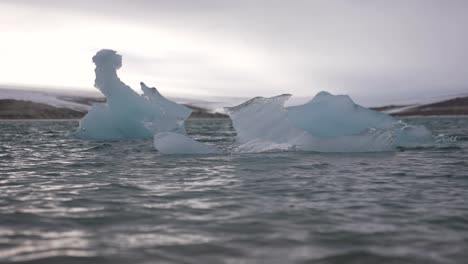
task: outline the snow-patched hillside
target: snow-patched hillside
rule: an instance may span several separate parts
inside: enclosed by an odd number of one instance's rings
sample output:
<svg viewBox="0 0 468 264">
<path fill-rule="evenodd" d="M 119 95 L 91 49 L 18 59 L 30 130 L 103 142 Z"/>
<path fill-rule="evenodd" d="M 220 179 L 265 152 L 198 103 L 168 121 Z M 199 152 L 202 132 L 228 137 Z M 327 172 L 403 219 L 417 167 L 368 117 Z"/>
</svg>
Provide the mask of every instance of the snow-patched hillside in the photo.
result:
<svg viewBox="0 0 468 264">
<path fill-rule="evenodd" d="M 9 99 L 34 102 L 44 104 L 58 108 L 64 108 L 85 113 L 89 110 L 92 104 L 98 102 L 103 102 L 104 98 L 100 93 L 92 91 L 73 90 L 45 89 L 10 87 L 0 87 L 0 100 L 5 99 Z M 468 92 L 466 93 L 442 95 L 417 99 L 401 100 L 395 101 L 390 105 L 379 107 L 373 107 L 373 109 L 393 115 L 427 115 L 466 114 L 468 111 L 468 105 L 465 105 L 465 100 L 451 100 L 457 98 L 468 98 Z M 199 116 L 206 117 L 211 113 L 222 112 L 223 107 L 236 105 L 248 99 L 239 97 L 213 97 L 208 99 L 202 98 L 196 98 L 168 97 L 173 101 L 190 106 L 196 113 L 204 112 Z M 294 98 L 293 96 L 287 106 L 302 104 L 308 101 L 308 98 Z M 220 116 L 219 114 L 213 116 Z"/>
<path fill-rule="evenodd" d="M 0 87 L 0 118 L 15 118 L 22 119 L 25 115 L 21 112 L 28 111 L 27 118 L 42 118 L 47 115 L 44 111 L 48 113 L 54 112 L 53 117 L 60 116 L 59 112 L 67 109 L 83 113 L 83 115 L 90 110 L 93 103 L 105 102 L 104 96 L 97 92 L 73 90 L 32 89 L 22 88 Z M 207 100 L 200 98 L 183 98 L 178 97 L 170 99 L 192 108 L 192 118 L 214 118 L 227 117 L 223 114 L 219 114 L 219 110 L 225 106 L 241 102 L 244 98 L 213 98 L 213 100 Z M 30 113 L 34 113 L 34 109 L 38 109 L 42 114 L 36 117 Z M 67 118 L 71 115 L 66 114 L 61 118 Z M 43 104 L 42 106 L 37 104 Z M 11 101 L 16 100 L 17 102 Z"/>
<path fill-rule="evenodd" d="M 81 93 L 78 91 L 72 91 L 52 90 L 42 91 L 34 89 L 28 90 L 24 89 L 10 88 L 4 88 L 0 87 L 0 99 L 11 99 L 25 101 L 29 101 L 48 105 L 59 108 L 65 108 L 83 112 L 87 112 L 90 108 L 91 104 L 87 102 L 84 98 L 88 99 L 88 101 L 99 100 L 100 96 L 96 93 L 97 94 L 87 93 Z"/>
<path fill-rule="evenodd" d="M 371 108 L 392 115 L 432 115 L 464 115 L 468 114 L 468 93 L 461 93 L 459 94 L 452 94 L 429 97 L 418 100 L 402 100 L 386 106 Z"/>
</svg>

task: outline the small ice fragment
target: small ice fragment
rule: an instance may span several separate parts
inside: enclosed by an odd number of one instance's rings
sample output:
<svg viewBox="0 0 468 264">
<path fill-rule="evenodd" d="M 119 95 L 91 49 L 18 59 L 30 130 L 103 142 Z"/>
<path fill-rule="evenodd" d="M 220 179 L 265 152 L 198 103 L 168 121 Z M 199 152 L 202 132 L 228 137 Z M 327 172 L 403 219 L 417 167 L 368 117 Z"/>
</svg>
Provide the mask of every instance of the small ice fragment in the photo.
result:
<svg viewBox="0 0 468 264">
<path fill-rule="evenodd" d="M 196 141 L 189 137 L 178 133 L 166 132 L 155 134 L 154 139 L 154 146 L 160 153 L 165 154 L 221 154 L 222 152 L 219 148 Z"/>
</svg>

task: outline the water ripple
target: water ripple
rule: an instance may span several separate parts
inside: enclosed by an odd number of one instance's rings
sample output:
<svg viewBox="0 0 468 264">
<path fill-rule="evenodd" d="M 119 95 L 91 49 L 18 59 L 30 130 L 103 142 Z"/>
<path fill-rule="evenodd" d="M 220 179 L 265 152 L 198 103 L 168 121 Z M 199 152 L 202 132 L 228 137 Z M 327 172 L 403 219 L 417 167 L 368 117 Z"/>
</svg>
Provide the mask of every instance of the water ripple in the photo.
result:
<svg viewBox="0 0 468 264">
<path fill-rule="evenodd" d="M 109 142 L 81 141 L 67 136 L 78 124 L 74 121 L 0 121 L 0 262 L 43 263 L 464 263 L 468 256 L 465 250 L 468 246 L 468 169 L 467 118 L 424 118 L 407 120 L 411 123 L 425 125 L 438 134 L 457 137 L 457 141 L 428 148 L 407 148 L 393 153 L 330 154 L 289 152 L 252 154 L 230 154 L 215 156 L 164 156 L 155 151 L 151 141 Z M 228 120 L 196 120 L 189 122 L 187 129 L 194 138 L 216 144 L 227 150 L 232 144 L 235 134 Z"/>
</svg>

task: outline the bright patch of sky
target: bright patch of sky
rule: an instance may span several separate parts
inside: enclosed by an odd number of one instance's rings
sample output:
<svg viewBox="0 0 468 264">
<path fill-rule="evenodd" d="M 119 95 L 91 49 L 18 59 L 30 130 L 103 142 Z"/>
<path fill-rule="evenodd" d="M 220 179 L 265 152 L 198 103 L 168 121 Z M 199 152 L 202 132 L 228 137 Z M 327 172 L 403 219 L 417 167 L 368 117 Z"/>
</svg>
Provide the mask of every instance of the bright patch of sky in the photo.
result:
<svg viewBox="0 0 468 264">
<path fill-rule="evenodd" d="M 468 58 L 468 32 L 465 26 L 468 22 L 468 2 L 455 0 L 441 1 L 299 1 L 190 1 L 186 0 L 158 1 L 24 0 L 3 0 L 0 5 L 0 84 L 5 84 L 93 89 L 94 75 L 91 57 L 102 48 L 114 49 L 123 55 L 123 66 L 119 73 L 120 78 L 135 89 L 141 80 L 170 96 L 234 96 L 239 97 L 268 96 L 289 93 L 299 96 L 312 96 L 321 90 L 349 94 L 359 101 L 384 103 L 424 96 L 466 92 L 468 88 L 468 67 L 464 66 Z"/>
</svg>

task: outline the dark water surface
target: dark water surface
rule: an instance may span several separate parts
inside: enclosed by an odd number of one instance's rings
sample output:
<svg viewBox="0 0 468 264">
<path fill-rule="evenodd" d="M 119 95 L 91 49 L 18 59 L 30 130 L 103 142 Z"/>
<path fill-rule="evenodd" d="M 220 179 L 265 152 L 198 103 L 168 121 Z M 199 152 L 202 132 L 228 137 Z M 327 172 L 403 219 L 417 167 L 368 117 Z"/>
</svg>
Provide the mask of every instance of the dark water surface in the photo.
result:
<svg viewBox="0 0 468 264">
<path fill-rule="evenodd" d="M 77 127 L 77 121 L 0 121 L 0 262 L 39 263 L 468 263 L 468 118 L 412 118 L 408 123 L 425 125 L 437 134 L 458 135 L 458 141 L 433 147 L 408 149 L 392 153 L 342 154 L 291 153 L 237 154 L 214 156 L 162 156 L 154 149 L 151 141 L 115 142 L 88 142 L 67 137 L 67 133 Z M 198 139 L 228 148 L 235 134 L 227 120 L 193 120 L 188 123 L 188 131 Z"/>
</svg>

